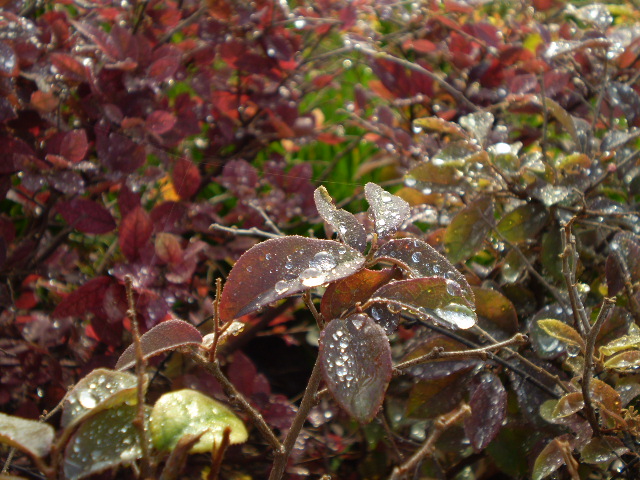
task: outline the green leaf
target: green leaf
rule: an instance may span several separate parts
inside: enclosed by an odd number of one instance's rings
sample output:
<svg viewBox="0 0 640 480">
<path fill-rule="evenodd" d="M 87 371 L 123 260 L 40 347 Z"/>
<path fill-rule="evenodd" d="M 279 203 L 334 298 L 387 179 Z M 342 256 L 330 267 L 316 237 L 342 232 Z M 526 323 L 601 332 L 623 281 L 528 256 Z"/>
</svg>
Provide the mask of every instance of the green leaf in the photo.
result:
<svg viewBox="0 0 640 480">
<path fill-rule="evenodd" d="M 561 321 L 554 319 L 543 319 L 537 321 L 538 325 L 549 335 L 568 345 L 578 346 L 582 352 L 584 352 L 585 346 L 584 341 L 578 332 L 572 327 Z"/>
<path fill-rule="evenodd" d="M 557 403 L 551 415 L 552 419 L 564 418 L 577 412 L 584 408 L 584 400 L 581 392 L 572 392 L 563 396 Z"/>
<path fill-rule="evenodd" d="M 543 205 L 535 203 L 528 203 L 518 207 L 503 217 L 497 225 L 498 232 L 507 240 L 512 243 L 519 244 L 534 239 L 540 230 L 544 227 L 548 220 L 549 214 L 547 210 Z"/>
<path fill-rule="evenodd" d="M 483 197 L 469 205 L 457 213 L 445 230 L 444 239 L 444 244 L 447 256 L 452 263 L 457 263 L 467 259 L 477 252 L 482 245 L 487 234 L 491 229 L 491 222 L 493 218 L 493 204 L 490 197 Z"/>
<path fill-rule="evenodd" d="M 347 277 L 363 268 L 365 257 L 358 251 L 337 241 L 313 239 L 299 236 L 288 236 L 283 238 L 271 239 L 256 245 L 243 254 L 233 267 L 226 281 L 220 300 L 220 316 L 223 321 L 230 321 L 243 315 L 253 312 L 259 308 L 302 291 Z"/>
<path fill-rule="evenodd" d="M 616 437 L 610 436 L 605 436 L 601 437 L 595 437 L 590 440 L 589 441 L 580 452 L 581 460 L 586 463 L 595 464 L 601 463 L 603 464 L 607 464 L 625 454 L 629 452 L 629 448 L 624 445 L 621 440 Z"/>
<path fill-rule="evenodd" d="M 618 352 L 630 349 L 640 349 L 640 334 L 632 334 L 630 335 L 625 335 L 617 339 L 612 341 L 605 345 L 600 347 L 600 351 L 603 355 L 608 356 L 612 355 Z"/>
<path fill-rule="evenodd" d="M 215 444 L 220 445 L 225 428 L 229 427 L 231 431 L 229 439 L 231 445 L 247 441 L 248 434 L 243 422 L 227 407 L 221 403 L 195 390 L 185 389 L 165 394 L 154 404 L 150 419 L 150 433 L 154 446 L 159 450 L 172 450 L 185 435 L 199 435 L 205 432 L 189 452 L 194 453 L 211 452 Z"/>
<path fill-rule="evenodd" d="M 555 438 L 543 449 L 535 460 L 532 476 L 532 480 L 541 480 L 550 475 L 565 464 L 564 455 L 562 447 L 563 444 L 569 444 L 570 435 L 566 434 L 559 437 Z"/>
<path fill-rule="evenodd" d="M 126 403 L 136 403 L 137 377 L 129 373 L 105 369 L 96 369 L 79 381 L 67 396 L 64 402 L 61 423 L 63 427 L 69 428 L 88 417 L 101 411 Z"/>
<path fill-rule="evenodd" d="M 21 418 L 0 413 L 0 442 L 16 448 L 26 453 L 33 458 L 44 458 L 49 454 L 55 433 L 54 429 L 48 424 L 36 421 Z"/>
<path fill-rule="evenodd" d="M 629 351 L 626 351 L 612 357 L 604 363 L 605 368 L 611 369 L 623 373 L 632 373 L 637 372 L 640 368 L 640 351 L 636 350 Z"/>
<path fill-rule="evenodd" d="M 67 443 L 63 464 L 64 476 L 70 480 L 80 479 L 123 464 L 131 464 L 142 456 L 138 432 L 132 423 L 137 414 L 137 405 L 122 405 L 118 407 L 102 411 L 83 422 Z"/>
</svg>

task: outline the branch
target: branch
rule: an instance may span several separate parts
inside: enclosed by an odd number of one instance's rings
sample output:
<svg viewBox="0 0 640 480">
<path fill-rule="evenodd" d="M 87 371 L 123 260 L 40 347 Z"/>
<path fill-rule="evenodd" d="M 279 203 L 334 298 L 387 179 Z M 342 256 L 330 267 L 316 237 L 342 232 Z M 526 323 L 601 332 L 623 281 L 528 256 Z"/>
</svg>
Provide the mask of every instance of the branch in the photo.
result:
<svg viewBox="0 0 640 480">
<path fill-rule="evenodd" d="M 579 293 L 576 287 L 576 280 L 575 276 L 578 260 L 578 256 L 575 246 L 575 238 L 571 231 L 573 219 L 564 226 L 563 236 L 561 235 L 563 251 L 560 256 L 562 260 L 562 272 L 564 276 L 568 292 L 575 324 L 583 337 L 585 337 L 589 331 L 590 327 L 589 320 L 580 299 Z"/>
<path fill-rule="evenodd" d="M 439 416 L 434 422 L 432 431 L 429 436 L 420 448 L 403 464 L 394 468 L 389 480 L 402 480 L 413 474 L 424 460 L 432 455 L 435 449 L 435 445 L 439 438 L 445 431 L 471 414 L 471 409 L 467 404 L 463 404 L 456 409 L 446 414 Z"/>
<path fill-rule="evenodd" d="M 283 236 L 279 234 L 275 234 L 263 231 L 255 227 L 252 227 L 248 229 L 240 229 L 234 226 L 232 227 L 228 227 L 215 223 L 210 226 L 210 229 L 217 230 L 237 235 L 258 236 L 268 238 L 280 238 Z"/>
<path fill-rule="evenodd" d="M 593 431 L 595 436 L 600 436 L 600 430 L 599 425 L 592 402 L 591 396 L 590 385 L 593 372 L 593 357 L 596 339 L 604 322 L 608 317 L 615 303 L 613 299 L 609 298 L 604 298 L 603 304 L 595 323 L 589 330 L 586 339 L 584 366 L 582 378 L 582 392 L 584 401 L 586 417 Z"/>
</svg>

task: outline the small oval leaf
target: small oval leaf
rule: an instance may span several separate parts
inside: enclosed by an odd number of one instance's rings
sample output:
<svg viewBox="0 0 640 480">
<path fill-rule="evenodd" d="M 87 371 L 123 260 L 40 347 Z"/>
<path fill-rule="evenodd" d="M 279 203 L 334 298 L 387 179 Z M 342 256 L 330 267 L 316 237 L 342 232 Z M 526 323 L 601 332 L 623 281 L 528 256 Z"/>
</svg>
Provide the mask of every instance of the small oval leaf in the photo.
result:
<svg viewBox="0 0 640 480">
<path fill-rule="evenodd" d="M 247 440 L 248 434 L 243 422 L 227 407 L 221 403 L 195 390 L 185 389 L 164 394 L 154 405 L 150 419 L 150 430 L 151 438 L 155 447 L 160 450 L 172 450 L 182 438 L 188 435 L 201 435 L 199 441 L 190 449 L 191 453 L 211 452 L 215 444 L 220 445 L 225 428 L 229 427 L 231 431 L 229 438 L 231 444 L 243 443 Z"/>
<path fill-rule="evenodd" d="M 374 417 L 381 405 L 392 374 L 391 352 L 389 342 L 383 329 L 365 314 L 355 314 L 344 320 L 332 320 L 321 333 L 319 342 L 320 348 L 319 356 L 324 378 L 329 390 L 337 401 L 349 414 L 362 423 L 367 423 Z"/>
<path fill-rule="evenodd" d="M 229 321 L 254 311 L 273 302 L 311 288 L 347 277 L 360 270 L 366 260 L 359 251 L 335 241 L 312 239 L 299 236 L 289 236 L 284 238 L 271 239 L 254 246 L 242 255 L 231 270 L 220 299 L 220 316 L 223 321 Z"/>
<path fill-rule="evenodd" d="M 487 219 L 493 219 L 493 204 L 490 197 L 484 197 L 467 206 L 457 213 L 445 230 L 444 239 L 444 243 L 447 256 L 453 264 L 466 260 L 477 252 L 482 245 L 487 234 L 491 229 L 491 225 Z"/>
<path fill-rule="evenodd" d="M 469 404 L 471 408 L 471 415 L 464 420 L 464 430 L 472 445 L 476 451 L 481 451 L 494 439 L 500 430 L 506 415 L 507 399 L 507 393 L 498 376 L 492 373 L 489 373 L 482 376 L 477 387 L 473 392 Z"/>
<path fill-rule="evenodd" d="M 91 415 L 95 414 L 105 409 L 120 405 L 126 402 L 136 402 L 137 378 L 132 374 L 105 369 L 96 369 L 79 381 L 69 393 L 64 402 L 61 423 L 63 427 L 69 428 Z"/>
<path fill-rule="evenodd" d="M 0 412 L 0 442 L 16 448 L 34 458 L 44 458 L 49 454 L 55 434 L 54 428 L 45 423 L 4 414 Z"/>
<path fill-rule="evenodd" d="M 496 228 L 501 235 L 507 240 L 518 245 L 534 238 L 545 225 L 547 223 L 549 216 L 547 209 L 543 205 L 536 203 L 527 203 L 516 208 L 507 214 L 501 219 Z"/>
<path fill-rule="evenodd" d="M 170 350 L 174 350 L 180 347 L 190 345 L 201 345 L 203 338 L 199 331 L 190 323 L 180 320 L 175 319 L 162 322 L 154 327 L 141 336 L 140 340 L 144 358 L 146 359 Z M 136 361 L 135 354 L 135 344 L 131 344 L 123 353 L 118 360 L 115 367 L 118 370 L 125 370 L 134 366 Z"/>
<path fill-rule="evenodd" d="M 580 457 L 583 462 L 592 464 L 603 463 L 608 463 L 629 452 L 629 448 L 624 445 L 621 440 L 616 437 L 610 436 L 604 436 L 602 437 L 595 437 L 590 440 L 580 452 Z"/>
<path fill-rule="evenodd" d="M 551 420 L 555 420 L 559 418 L 564 418 L 580 411 L 584 406 L 583 394 L 580 392 L 572 392 L 563 396 L 556 404 L 551 414 Z"/>
<path fill-rule="evenodd" d="M 343 242 L 361 252 L 365 251 L 367 235 L 365 227 L 361 224 L 353 214 L 343 209 L 337 209 L 333 203 L 332 199 L 325 187 L 322 186 L 314 191 L 314 198 L 317 210 L 321 217 L 336 231 Z"/>
<path fill-rule="evenodd" d="M 578 332 L 572 327 L 561 321 L 553 319 L 542 319 L 537 321 L 539 327 L 543 329 L 547 334 L 555 338 L 568 345 L 578 346 L 582 352 L 584 352 L 585 346 L 584 341 Z"/>
<path fill-rule="evenodd" d="M 65 477 L 69 480 L 76 480 L 124 464 L 131 464 L 142 456 L 138 432 L 133 423 L 137 413 L 137 407 L 130 405 L 122 405 L 117 408 L 110 409 L 99 413 L 82 424 L 67 443 L 63 465 Z"/>
<path fill-rule="evenodd" d="M 374 221 L 376 233 L 381 237 L 385 237 L 393 234 L 409 219 L 410 211 L 410 207 L 408 203 L 400 197 L 391 194 L 387 192 L 379 186 L 373 183 L 367 183 L 365 186 L 365 196 L 370 206 L 370 211 Z"/>
<path fill-rule="evenodd" d="M 565 464 L 565 456 L 562 447 L 564 443 L 568 443 L 570 436 L 568 433 L 552 440 L 539 454 L 535 461 L 532 476 L 532 480 L 542 480 L 557 470 Z"/>
<path fill-rule="evenodd" d="M 640 371 L 640 351 L 636 350 L 626 351 L 612 357 L 604 363 L 605 368 L 611 369 L 623 373 L 632 373 Z"/>
</svg>

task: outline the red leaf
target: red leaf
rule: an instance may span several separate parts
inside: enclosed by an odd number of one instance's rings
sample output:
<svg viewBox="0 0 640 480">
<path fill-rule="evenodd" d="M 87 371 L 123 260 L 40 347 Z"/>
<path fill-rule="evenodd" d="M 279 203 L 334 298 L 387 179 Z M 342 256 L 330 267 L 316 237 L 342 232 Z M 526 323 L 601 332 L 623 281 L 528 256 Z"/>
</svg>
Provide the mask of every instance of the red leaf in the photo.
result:
<svg viewBox="0 0 640 480">
<path fill-rule="evenodd" d="M 170 264 L 177 264 L 183 261 L 183 250 L 180 244 L 178 237 L 169 233 L 160 233 L 156 235 L 155 244 L 155 251 L 159 258 L 164 262 Z"/>
<path fill-rule="evenodd" d="M 182 320 L 169 320 L 159 324 L 144 334 L 140 339 L 142 349 L 144 357 L 148 358 L 179 347 L 189 345 L 200 345 L 202 342 L 202 336 L 194 326 Z M 124 370 L 132 367 L 135 363 L 135 349 L 133 343 L 123 353 L 116 364 L 115 368 L 119 370 Z"/>
<path fill-rule="evenodd" d="M 60 74 L 67 77 L 72 80 L 82 82 L 87 81 L 86 69 L 84 65 L 74 58 L 66 54 L 57 52 L 53 52 L 49 56 L 50 61 L 56 68 Z"/>
<path fill-rule="evenodd" d="M 91 280 L 63 299 L 58 305 L 53 313 L 53 317 L 82 316 L 87 312 L 94 312 L 102 308 L 104 296 L 107 288 L 111 282 L 110 277 L 105 276 L 101 276 Z"/>
<path fill-rule="evenodd" d="M 136 260 L 140 255 L 141 250 L 146 247 L 153 230 L 153 224 L 149 216 L 142 207 L 138 207 L 132 211 L 122 220 L 119 231 L 119 243 L 122 251 L 130 261 Z"/>
<path fill-rule="evenodd" d="M 70 131 L 66 134 L 61 143 L 60 154 L 68 160 L 77 163 L 84 159 L 88 148 L 87 136 L 84 129 Z"/>
<path fill-rule="evenodd" d="M 78 230 L 84 233 L 93 234 L 104 234 L 110 232 L 117 226 L 111 214 L 105 207 L 93 201 L 82 198 L 76 198 L 69 201 L 63 202 L 58 205 L 58 211 L 65 221 Z"/>
<path fill-rule="evenodd" d="M 163 81 L 169 79 L 176 71 L 179 65 L 179 57 L 175 56 L 166 56 L 155 61 L 150 65 L 147 71 L 147 76 L 152 78 L 157 81 Z"/>
<path fill-rule="evenodd" d="M 159 135 L 166 133 L 172 129 L 176 123 L 176 117 L 168 111 L 156 110 L 147 117 L 145 124 L 146 129 L 150 132 Z"/>
<path fill-rule="evenodd" d="M 201 176 L 198 167 L 189 160 L 185 158 L 181 158 L 176 161 L 172 174 L 173 187 L 181 198 L 187 200 L 197 193 L 200 187 L 201 181 Z"/>
<path fill-rule="evenodd" d="M 507 398 L 507 393 L 498 376 L 492 373 L 489 373 L 482 376 L 479 384 L 473 393 L 470 400 L 470 405 L 472 412 L 470 416 L 466 418 L 464 424 L 465 432 L 475 450 L 480 451 L 484 449 L 495 437 L 498 433 L 506 416 Z"/>
</svg>

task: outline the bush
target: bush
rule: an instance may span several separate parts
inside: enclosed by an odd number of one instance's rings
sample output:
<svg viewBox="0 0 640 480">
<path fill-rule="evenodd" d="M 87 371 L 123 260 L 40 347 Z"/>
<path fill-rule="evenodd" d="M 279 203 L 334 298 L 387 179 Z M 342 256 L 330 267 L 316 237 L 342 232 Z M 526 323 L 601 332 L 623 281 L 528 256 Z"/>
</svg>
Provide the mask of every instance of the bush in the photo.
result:
<svg viewBox="0 0 640 480">
<path fill-rule="evenodd" d="M 485 2 L 236 2 L 174 2 L 15 2 L 0 11 L 0 142 L 5 154 L 0 166 L 0 362 L 0 432 L 6 474 L 74 479 L 92 477 L 203 478 L 336 476 L 340 478 L 535 478 L 636 478 L 640 349 L 640 226 L 638 208 L 640 179 L 637 9 L 629 5 Z"/>
</svg>

